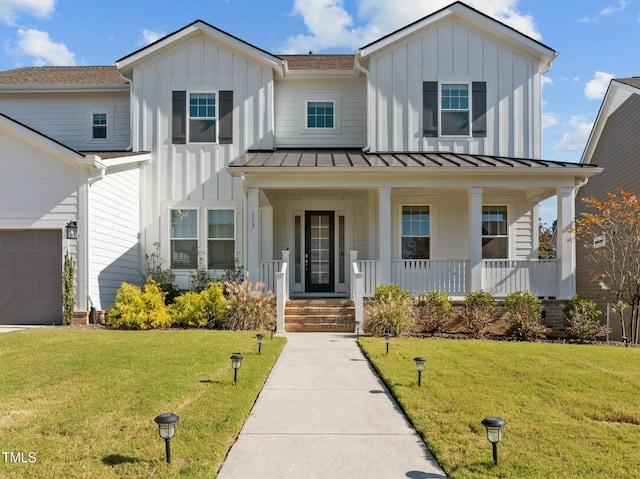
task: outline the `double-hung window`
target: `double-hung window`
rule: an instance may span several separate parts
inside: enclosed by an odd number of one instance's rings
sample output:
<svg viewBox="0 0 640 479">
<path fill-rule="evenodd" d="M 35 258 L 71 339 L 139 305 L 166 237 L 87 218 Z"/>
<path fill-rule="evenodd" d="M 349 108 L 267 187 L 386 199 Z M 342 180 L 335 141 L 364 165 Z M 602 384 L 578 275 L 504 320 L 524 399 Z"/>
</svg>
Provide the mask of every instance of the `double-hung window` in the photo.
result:
<svg viewBox="0 0 640 479">
<path fill-rule="evenodd" d="M 207 236 L 208 260 L 207 264 L 209 270 L 217 270 L 233 268 L 235 263 L 235 210 L 215 209 L 217 210 L 208 210 L 208 231 Z"/>
<path fill-rule="evenodd" d="M 107 121 L 107 113 L 93 113 L 92 115 L 91 136 L 93 140 L 102 140 L 108 138 Z"/>
<path fill-rule="evenodd" d="M 470 136 L 470 118 L 469 87 L 469 83 L 441 83 L 440 102 L 441 130 L 441 136 Z"/>
<path fill-rule="evenodd" d="M 217 139 L 216 93 L 189 93 L 188 120 L 188 134 L 190 143 L 215 143 Z"/>
<path fill-rule="evenodd" d="M 335 118 L 334 114 L 335 108 L 333 101 L 307 101 L 307 128 L 312 129 L 333 129 L 335 124 Z"/>
<path fill-rule="evenodd" d="M 171 245 L 171 269 L 197 269 L 198 261 L 198 215 L 196 209 L 175 209 L 170 211 L 171 217 L 170 239 Z"/>
<path fill-rule="evenodd" d="M 486 117 L 487 105 L 487 86 L 485 81 L 464 82 L 448 81 L 449 82 L 423 81 L 423 136 L 433 138 L 442 136 L 487 137 L 487 121 Z"/>
<path fill-rule="evenodd" d="M 402 207 L 402 230 L 401 234 L 402 252 L 402 259 L 430 259 L 430 215 L 429 206 L 423 205 L 406 205 Z"/>
<path fill-rule="evenodd" d="M 483 259 L 508 259 L 508 229 L 507 206 L 482 206 L 482 255 Z"/>
</svg>

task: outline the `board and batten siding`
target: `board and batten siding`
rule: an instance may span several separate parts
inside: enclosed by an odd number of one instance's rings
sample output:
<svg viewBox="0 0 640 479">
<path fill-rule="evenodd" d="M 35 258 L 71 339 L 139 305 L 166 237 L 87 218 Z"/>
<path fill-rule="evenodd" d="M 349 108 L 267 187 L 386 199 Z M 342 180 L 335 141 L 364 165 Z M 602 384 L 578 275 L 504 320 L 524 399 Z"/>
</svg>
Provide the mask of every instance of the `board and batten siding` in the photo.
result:
<svg viewBox="0 0 640 479">
<path fill-rule="evenodd" d="M 131 146 L 129 92 L 87 93 L 60 93 L 0 94 L 0 112 L 69 147 L 79 151 L 104 151 L 123 150 Z M 106 113 L 108 118 L 108 139 L 92 140 L 92 113 Z"/>
<path fill-rule="evenodd" d="M 617 192 L 621 187 L 640 195 L 640 95 L 634 93 L 608 117 L 590 162 L 604 169 L 602 173 L 589 179 L 588 183 L 579 189 L 576 200 L 576 219 L 584 212 L 596 212 L 586 208 L 582 199 L 593 197 L 605 201 L 607 192 Z M 591 279 L 590 273 L 593 268 L 586 259 L 582 244 L 578 242 L 576 248 L 576 290 L 578 295 L 597 301 L 600 307 L 604 311 L 606 307 L 602 291 L 598 284 Z M 614 327 L 614 337 L 620 337 L 619 321 L 616 315 L 612 315 L 612 327 Z"/>
<path fill-rule="evenodd" d="M 337 147 L 361 148 L 366 145 L 366 78 L 326 79 L 322 80 L 278 79 L 275 83 L 275 146 L 281 148 Z M 336 127 L 332 129 L 306 129 L 306 101 L 334 101 L 336 110 Z"/>
<path fill-rule="evenodd" d="M 140 175 L 137 165 L 109 168 L 105 177 L 90 187 L 90 220 L 89 247 L 90 251 L 89 294 L 95 308 L 99 310 L 109 309 L 122 282 L 139 284 L 141 280 L 141 269 L 138 234 L 140 223 L 139 205 L 140 201 Z"/>
<path fill-rule="evenodd" d="M 539 158 L 541 153 L 540 118 L 537 112 L 540 108 L 540 75 L 537 60 L 488 34 L 474 29 L 456 20 L 447 20 L 372 55 L 369 65 L 371 84 L 370 110 L 372 147 L 375 151 L 442 151 L 530 158 Z M 423 138 L 423 85 L 424 81 L 453 82 L 486 82 L 486 123 L 487 133 L 485 138 L 451 137 Z"/>
<path fill-rule="evenodd" d="M 205 201 L 209 207 L 223 206 L 242 201 L 243 195 L 240 179 L 231 177 L 225 170 L 229 163 L 249 149 L 273 149 L 273 75 L 271 67 L 259 63 L 242 52 L 224 46 L 204 37 L 196 37 L 180 42 L 165 55 L 151 58 L 148 62 L 136 67 L 133 74 L 132 101 L 134 139 L 134 150 L 152 152 L 150 165 L 143 167 L 143 242 L 146 251 L 152 252 L 154 242 L 168 239 L 169 227 L 163 216 L 169 207 L 202 207 Z M 231 144 L 194 143 L 190 144 L 172 144 L 172 97 L 174 91 L 199 92 L 233 91 L 233 136 Z M 242 244 L 242 211 L 237 211 L 237 238 L 239 251 Z"/>
</svg>

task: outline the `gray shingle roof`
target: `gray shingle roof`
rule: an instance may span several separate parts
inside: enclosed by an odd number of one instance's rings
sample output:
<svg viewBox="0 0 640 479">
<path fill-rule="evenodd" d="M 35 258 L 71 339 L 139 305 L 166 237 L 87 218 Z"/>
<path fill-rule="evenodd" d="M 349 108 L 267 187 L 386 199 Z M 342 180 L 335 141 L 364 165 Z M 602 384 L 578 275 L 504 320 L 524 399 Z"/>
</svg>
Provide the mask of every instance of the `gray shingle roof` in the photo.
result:
<svg viewBox="0 0 640 479">
<path fill-rule="evenodd" d="M 277 55 L 282 59 L 287 61 L 289 70 L 324 71 L 350 71 L 354 70 L 355 58 L 355 54 L 342 54 L 324 55 L 309 54 L 305 55 Z"/>
<path fill-rule="evenodd" d="M 53 85 L 82 86 L 126 85 L 127 83 L 120 75 L 117 69 L 112 66 L 45 66 L 43 67 L 29 67 L 10 70 L 0 71 L 0 86 L 49 86 Z"/>
<path fill-rule="evenodd" d="M 559 170 L 570 168 L 590 168 L 596 165 L 589 165 L 541 160 L 480 155 L 458 154 L 444 152 L 424 153 L 413 152 L 397 153 L 367 153 L 357 149 L 350 150 L 316 149 L 280 149 L 263 151 L 250 151 L 230 163 L 230 168 L 278 168 L 282 167 L 325 168 L 333 167 L 340 168 L 368 168 L 372 167 L 387 168 L 422 168 L 426 169 L 449 168 L 473 169 L 504 168 Z"/>
<path fill-rule="evenodd" d="M 630 77 L 632 78 L 628 78 L 614 79 L 617 81 L 624 84 L 631 86 L 635 88 L 639 88 L 640 90 L 640 77 Z"/>
</svg>

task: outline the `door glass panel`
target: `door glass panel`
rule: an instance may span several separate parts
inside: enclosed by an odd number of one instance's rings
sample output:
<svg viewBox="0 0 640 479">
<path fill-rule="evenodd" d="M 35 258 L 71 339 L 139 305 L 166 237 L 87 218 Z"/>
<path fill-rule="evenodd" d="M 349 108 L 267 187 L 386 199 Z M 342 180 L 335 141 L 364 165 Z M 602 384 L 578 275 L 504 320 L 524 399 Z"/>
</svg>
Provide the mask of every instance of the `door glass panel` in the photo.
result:
<svg viewBox="0 0 640 479">
<path fill-rule="evenodd" d="M 311 282 L 316 285 L 327 285 L 330 283 L 329 272 L 330 250 L 330 226 L 329 215 L 313 215 L 311 218 L 311 262 L 310 266 L 311 272 Z"/>
<path fill-rule="evenodd" d="M 302 270 L 301 261 L 302 254 L 301 247 L 302 249 L 301 240 L 302 236 L 301 229 L 301 216 L 295 216 L 295 243 L 294 252 L 295 256 L 294 260 L 295 264 L 294 270 L 295 272 L 295 283 L 301 283 L 301 268 Z"/>
</svg>

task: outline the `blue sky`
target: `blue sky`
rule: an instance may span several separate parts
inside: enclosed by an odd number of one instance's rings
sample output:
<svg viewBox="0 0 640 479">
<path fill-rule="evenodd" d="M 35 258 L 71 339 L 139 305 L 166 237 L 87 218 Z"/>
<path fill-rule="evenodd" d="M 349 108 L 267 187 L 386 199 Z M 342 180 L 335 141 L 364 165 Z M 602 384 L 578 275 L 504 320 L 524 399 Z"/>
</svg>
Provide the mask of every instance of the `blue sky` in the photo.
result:
<svg viewBox="0 0 640 479">
<path fill-rule="evenodd" d="M 158 38 L 179 29 L 197 19 L 202 19 L 231 34 L 273 53 L 351 53 L 375 39 L 449 4 L 451 0 L 248 0 L 169 0 L 88 2 L 84 0 L 0 0 L 0 70 L 37 65 L 107 65 Z M 468 4 L 539 40 L 560 53 L 546 77 L 543 91 L 544 109 L 543 159 L 578 162 L 610 79 L 640 75 L 640 0 L 590 0 L 586 2 L 555 0 L 466 0 Z M 555 218 L 555 203 L 547 202 L 540 211 L 545 222 Z"/>
</svg>

